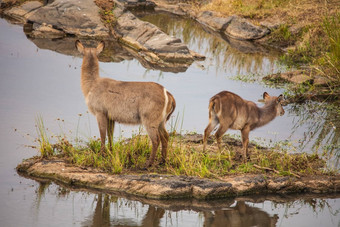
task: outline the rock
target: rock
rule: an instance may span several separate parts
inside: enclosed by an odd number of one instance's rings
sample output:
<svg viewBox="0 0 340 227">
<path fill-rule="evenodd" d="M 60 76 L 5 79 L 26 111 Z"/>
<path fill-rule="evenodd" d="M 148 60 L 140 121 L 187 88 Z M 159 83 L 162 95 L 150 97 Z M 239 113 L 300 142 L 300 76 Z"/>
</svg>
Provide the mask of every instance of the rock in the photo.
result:
<svg viewBox="0 0 340 227">
<path fill-rule="evenodd" d="M 153 10 L 155 8 L 156 4 L 154 2 L 147 0 L 116 0 L 121 3 L 124 7 L 125 8 L 129 10 Z"/>
<path fill-rule="evenodd" d="M 232 16 L 231 21 L 223 32 L 228 36 L 240 40 L 254 40 L 259 39 L 270 33 L 270 31 L 268 28 L 264 28 L 257 26 L 254 25 L 245 19 L 237 16 Z"/>
<path fill-rule="evenodd" d="M 19 1 L 17 0 L 0 0 L 0 9 L 3 9 L 10 7 L 14 5 Z M 1 10 L 0 11 L 1 13 Z"/>
<path fill-rule="evenodd" d="M 38 38 L 46 38 L 51 39 L 62 38 L 66 36 L 66 34 L 62 31 L 55 29 L 50 25 L 46 25 L 44 22 L 42 25 L 37 25 L 31 33 L 29 33 L 30 38 L 31 37 Z"/>
<path fill-rule="evenodd" d="M 260 25 L 269 29 L 272 31 L 278 28 L 285 23 L 281 22 L 283 21 L 275 20 L 267 19 L 267 20 L 260 22 Z"/>
<path fill-rule="evenodd" d="M 212 180 L 195 177 L 185 176 L 176 176 L 160 174 L 113 175 L 105 173 L 90 167 L 86 169 L 71 165 L 62 160 L 54 159 L 49 160 L 39 159 L 29 159 L 18 165 L 17 171 L 25 176 L 36 177 L 43 179 L 48 179 L 72 186 L 84 187 L 92 189 L 101 190 L 111 193 L 120 192 L 130 195 L 134 195 L 146 198 L 159 199 L 192 198 L 203 200 L 212 198 L 231 197 L 242 195 L 274 193 L 284 195 L 288 193 L 304 192 L 323 193 L 332 193 L 340 191 L 340 175 L 329 176 L 325 175 L 321 176 L 314 176 L 297 178 L 276 176 L 266 176 L 261 174 L 237 175 L 233 175 L 227 176 L 218 180 Z"/>
<path fill-rule="evenodd" d="M 117 18 L 115 29 L 116 33 L 120 35 L 122 39 L 126 40 L 127 42 L 131 43 L 131 47 L 135 48 L 138 50 L 149 50 L 153 51 L 157 53 L 172 53 L 189 54 L 189 50 L 186 45 L 183 44 L 180 39 L 168 36 L 166 33 L 162 32 L 159 28 L 152 24 L 148 22 L 141 21 L 130 12 L 125 12 Z"/>
<path fill-rule="evenodd" d="M 159 4 L 155 7 L 155 11 L 158 12 L 165 12 L 180 16 L 185 16 L 189 14 L 189 12 L 188 8 L 192 7 L 188 4 L 182 3 L 178 3 L 180 4 L 172 5 L 161 5 Z"/>
<path fill-rule="evenodd" d="M 162 31 L 156 26 L 148 22 L 142 21 L 140 20 L 130 12 L 117 7 L 113 12 L 117 19 L 114 28 L 115 36 L 123 43 L 138 52 L 140 56 L 144 57 L 144 59 L 151 63 L 165 64 L 173 62 L 186 64 L 190 65 L 194 60 L 194 56 L 185 44 L 183 44 L 179 38 L 171 37 Z"/>
<path fill-rule="evenodd" d="M 37 1 L 28 1 L 21 5 L 16 7 L 14 7 L 4 12 L 5 15 L 21 23 L 25 23 L 30 15 L 31 12 L 41 7 L 42 7 L 42 3 Z"/>
<path fill-rule="evenodd" d="M 289 81 L 295 83 L 299 84 L 304 83 L 313 79 L 309 76 L 305 74 L 302 73 L 300 74 L 293 75 L 289 78 L 288 79 Z"/>
<path fill-rule="evenodd" d="M 296 71 L 281 73 L 274 74 L 264 77 L 265 80 L 270 80 L 287 81 L 293 83 L 299 84 L 307 82 L 311 82 L 313 81 L 313 77 L 310 76 L 305 73 L 304 71 L 300 70 L 296 70 Z"/>
<path fill-rule="evenodd" d="M 38 9 L 32 14 L 27 18 L 29 22 L 35 23 L 40 25 L 44 23 L 51 25 L 53 28 L 64 31 L 65 33 L 74 35 L 79 36 L 96 37 L 109 38 L 109 29 L 105 27 L 101 20 L 98 12 L 100 11 L 96 4 L 91 0 L 82 0 L 81 2 L 78 0 L 55 0 L 54 2 Z"/>
<path fill-rule="evenodd" d="M 215 31 L 220 32 L 231 38 L 239 40 L 254 40 L 259 39 L 270 33 L 270 31 L 268 28 L 256 26 L 251 23 L 245 19 L 237 16 L 231 16 L 226 18 L 218 16 L 219 15 L 215 13 L 210 11 L 204 11 L 197 16 L 196 19 L 198 22 L 206 26 Z"/>
<path fill-rule="evenodd" d="M 221 31 L 230 23 L 233 18 L 234 17 L 223 18 L 225 17 L 219 17 L 216 13 L 209 11 L 204 11 L 197 16 L 196 20 L 202 24 L 206 26 L 215 31 Z"/>
</svg>

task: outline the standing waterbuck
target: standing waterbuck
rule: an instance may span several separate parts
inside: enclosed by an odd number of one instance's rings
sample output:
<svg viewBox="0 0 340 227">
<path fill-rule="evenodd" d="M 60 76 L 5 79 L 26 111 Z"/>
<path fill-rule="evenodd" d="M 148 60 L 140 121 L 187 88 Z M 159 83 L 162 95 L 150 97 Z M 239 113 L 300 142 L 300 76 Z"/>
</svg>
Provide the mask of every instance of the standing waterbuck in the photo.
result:
<svg viewBox="0 0 340 227">
<path fill-rule="evenodd" d="M 241 131 L 242 136 L 243 154 L 239 155 L 246 159 L 248 156 L 249 131 L 262 126 L 273 120 L 276 116 L 283 115 L 284 111 L 282 107 L 283 97 L 281 94 L 279 97 L 271 96 L 266 92 L 264 92 L 263 96 L 265 104 L 263 107 L 259 107 L 253 102 L 242 99 L 241 97 L 231 92 L 226 91 L 222 91 L 211 98 L 209 102 L 209 123 L 204 132 L 203 145 L 205 151 L 207 140 L 210 134 L 219 123 L 220 125 L 215 135 L 218 145 L 218 147 L 221 151 L 221 137 L 229 128 Z"/>
<path fill-rule="evenodd" d="M 127 82 L 106 78 L 99 77 L 99 63 L 97 55 L 104 49 L 104 41 L 100 42 L 96 48 L 85 48 L 78 39 L 75 44 L 79 52 L 83 54 L 83 59 L 81 71 L 81 88 L 85 98 L 89 111 L 94 114 L 97 120 L 101 139 L 101 153 L 104 154 L 105 150 L 105 146 L 106 132 L 108 136 L 109 148 L 112 149 L 112 142 L 115 122 L 126 124 L 140 124 L 144 125 L 152 143 L 152 151 L 149 159 L 146 165 L 147 167 L 153 164 L 160 141 L 162 145 L 162 162 L 166 162 L 167 150 L 169 136 L 165 128 L 165 122 L 169 119 L 175 108 L 176 104 L 174 97 L 162 86 L 156 83 L 150 82 Z"/>
</svg>

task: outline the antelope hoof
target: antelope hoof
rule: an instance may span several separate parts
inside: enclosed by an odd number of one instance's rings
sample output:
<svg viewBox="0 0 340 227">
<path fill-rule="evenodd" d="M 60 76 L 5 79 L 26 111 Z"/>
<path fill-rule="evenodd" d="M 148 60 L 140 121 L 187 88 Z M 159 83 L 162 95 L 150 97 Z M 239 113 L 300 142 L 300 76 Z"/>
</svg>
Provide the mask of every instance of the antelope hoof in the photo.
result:
<svg viewBox="0 0 340 227">
<path fill-rule="evenodd" d="M 160 166 L 164 166 L 166 164 L 166 160 L 165 159 L 161 159 L 160 163 L 159 164 Z"/>
<path fill-rule="evenodd" d="M 139 169 L 143 171 L 147 171 L 149 169 L 146 167 L 140 167 Z"/>
</svg>

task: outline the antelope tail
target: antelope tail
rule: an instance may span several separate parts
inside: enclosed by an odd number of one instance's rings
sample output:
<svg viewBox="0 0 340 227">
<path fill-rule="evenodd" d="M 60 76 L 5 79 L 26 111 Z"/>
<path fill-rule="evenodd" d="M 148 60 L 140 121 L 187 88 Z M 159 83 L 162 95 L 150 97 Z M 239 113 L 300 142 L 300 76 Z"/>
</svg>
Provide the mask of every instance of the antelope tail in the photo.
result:
<svg viewBox="0 0 340 227">
<path fill-rule="evenodd" d="M 174 98 L 171 93 L 170 94 L 167 90 L 168 101 L 167 106 L 167 110 L 166 110 L 168 114 L 167 115 L 166 120 L 167 122 L 174 111 L 176 107 L 176 103 Z"/>
<path fill-rule="evenodd" d="M 216 115 L 220 110 L 220 102 L 219 98 L 215 97 L 212 97 L 209 102 L 209 117 L 211 120 L 212 114 L 213 111 Z"/>
</svg>

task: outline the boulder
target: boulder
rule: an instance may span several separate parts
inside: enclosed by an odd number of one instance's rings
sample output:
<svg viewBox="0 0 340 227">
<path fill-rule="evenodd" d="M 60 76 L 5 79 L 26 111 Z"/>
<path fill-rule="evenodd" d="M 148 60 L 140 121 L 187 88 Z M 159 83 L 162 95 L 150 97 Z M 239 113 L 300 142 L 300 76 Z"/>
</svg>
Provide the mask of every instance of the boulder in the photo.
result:
<svg viewBox="0 0 340 227">
<path fill-rule="evenodd" d="M 28 1 L 21 5 L 10 9 L 5 11 L 4 14 L 9 17 L 12 18 L 20 23 L 25 23 L 30 15 L 31 12 L 41 7 L 42 7 L 42 3 L 37 1 Z"/>
<path fill-rule="evenodd" d="M 197 16 L 196 20 L 202 24 L 206 26 L 215 31 L 221 31 L 230 23 L 233 18 L 234 17 L 223 18 L 225 17 L 219 17 L 216 13 L 209 11 L 204 11 Z"/>
<path fill-rule="evenodd" d="M 143 21 L 139 19 L 130 12 L 118 7 L 113 12 L 116 17 L 116 23 L 114 27 L 114 34 L 122 43 L 136 51 L 142 57 L 151 64 L 158 64 L 163 65 L 168 68 L 169 64 L 176 63 L 185 64 L 187 68 L 194 60 L 199 55 L 189 50 L 187 46 L 179 39 L 168 35 L 162 31 L 156 26 L 148 22 Z"/>
<path fill-rule="evenodd" d="M 155 8 L 156 4 L 154 2 L 147 0 L 116 0 L 121 3 L 124 7 L 125 8 L 129 10 L 151 10 Z"/>
<path fill-rule="evenodd" d="M 226 29 L 222 32 L 231 37 L 240 40 L 254 40 L 259 39 L 270 33 L 270 30 L 267 28 L 261 27 L 254 25 L 245 19 L 237 16 L 232 16 L 231 21 L 226 27 Z"/>
<path fill-rule="evenodd" d="M 47 25 L 51 25 L 55 29 L 61 30 L 68 34 L 76 35 L 77 36 L 98 37 L 107 38 L 109 35 L 109 29 L 105 27 L 101 20 L 98 12 L 100 11 L 99 7 L 91 0 L 82 0 L 81 2 L 78 0 L 56 0 L 53 2 L 43 7 L 39 8 L 32 13 L 27 19 L 29 21 L 33 23 L 40 24 L 46 23 Z"/>
<path fill-rule="evenodd" d="M 286 81 L 297 84 L 301 84 L 306 82 L 310 82 L 313 83 L 314 78 L 306 73 L 305 71 L 301 70 L 298 70 L 289 72 L 282 73 L 278 73 L 266 76 L 266 77 L 263 78 L 266 80 L 273 80 L 282 81 Z"/>
<path fill-rule="evenodd" d="M 251 23 L 247 20 L 243 18 L 236 16 L 231 16 L 226 18 L 220 16 L 216 13 L 209 11 L 205 11 L 197 15 L 196 19 L 198 22 L 206 26 L 215 31 L 219 32 L 223 34 L 234 39 L 241 40 L 254 40 L 259 39 L 270 33 L 269 29 L 265 27 L 260 27 L 255 25 Z"/>
<path fill-rule="evenodd" d="M 55 29 L 50 25 L 46 25 L 44 22 L 42 25 L 37 25 L 33 26 L 36 28 L 29 33 L 27 33 L 29 37 L 40 38 L 46 38 L 51 39 L 62 38 L 66 36 L 66 35 L 63 31 Z"/>
</svg>

